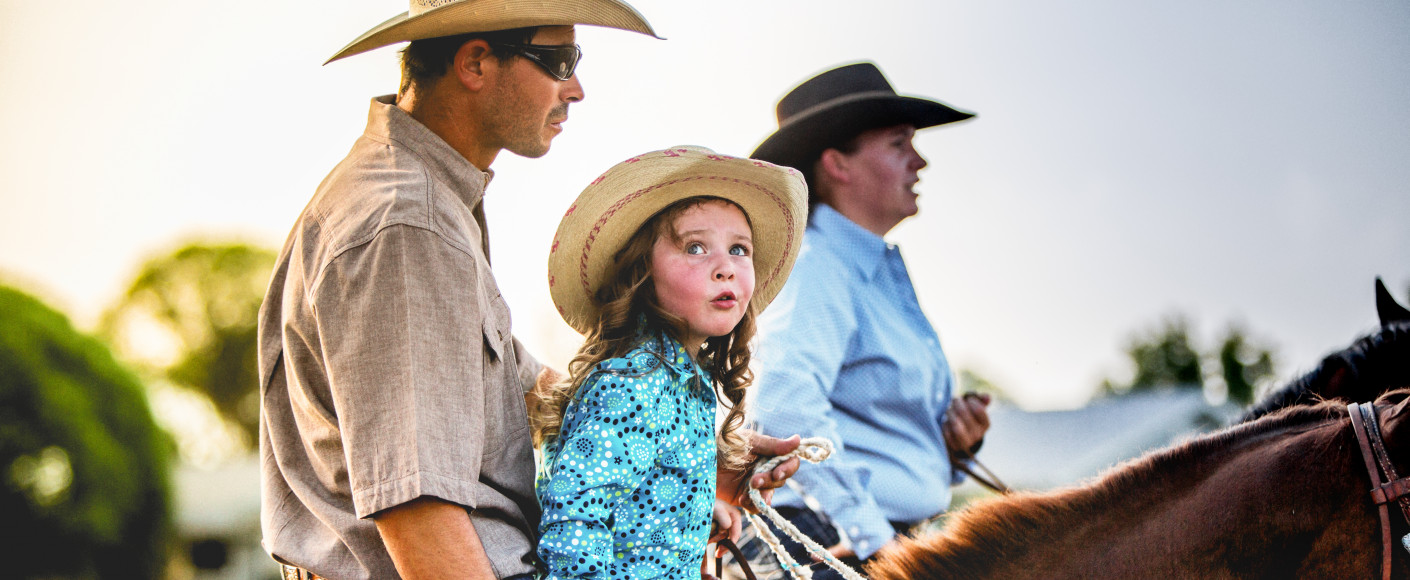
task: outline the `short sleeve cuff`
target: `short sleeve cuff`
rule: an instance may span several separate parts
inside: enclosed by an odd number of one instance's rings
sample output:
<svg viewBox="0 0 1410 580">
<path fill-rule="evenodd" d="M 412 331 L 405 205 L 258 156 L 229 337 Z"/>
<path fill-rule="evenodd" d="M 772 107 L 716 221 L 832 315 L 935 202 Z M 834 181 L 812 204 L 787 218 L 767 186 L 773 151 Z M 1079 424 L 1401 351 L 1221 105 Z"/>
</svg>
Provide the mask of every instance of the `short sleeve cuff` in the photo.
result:
<svg viewBox="0 0 1410 580">
<path fill-rule="evenodd" d="M 513 341 L 513 346 L 518 367 L 518 371 L 525 394 L 533 390 L 540 374 L 544 370 L 544 365 L 531 355 L 516 337 Z"/>
<path fill-rule="evenodd" d="M 414 473 L 403 477 L 383 482 L 355 492 L 353 497 L 356 517 L 361 518 L 368 518 L 381 511 L 395 507 L 424 496 L 429 496 L 460 505 L 471 511 L 477 507 L 474 492 L 475 482 L 429 473 Z"/>
</svg>

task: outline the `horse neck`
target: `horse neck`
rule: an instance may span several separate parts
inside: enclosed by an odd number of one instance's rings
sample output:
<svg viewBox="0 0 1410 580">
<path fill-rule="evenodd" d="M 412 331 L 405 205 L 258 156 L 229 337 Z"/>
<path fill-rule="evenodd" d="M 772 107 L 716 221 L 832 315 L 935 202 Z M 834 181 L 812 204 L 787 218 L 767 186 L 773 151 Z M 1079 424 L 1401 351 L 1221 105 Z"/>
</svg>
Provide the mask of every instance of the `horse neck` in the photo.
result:
<svg viewBox="0 0 1410 580">
<path fill-rule="evenodd" d="M 1296 404 L 1314 403 L 1318 400 L 1338 398 L 1353 402 L 1369 402 L 1391 389 L 1410 386 L 1410 366 L 1403 363 L 1410 358 L 1410 322 L 1394 322 L 1385 325 L 1377 331 L 1361 338 L 1345 349 L 1329 354 L 1312 370 L 1269 395 L 1245 413 L 1240 422 L 1251 421 Z"/>
<path fill-rule="evenodd" d="M 1129 577 L 1175 576 L 1180 577 L 1219 577 L 1205 572 L 1238 569 L 1269 571 L 1296 566 L 1312 553 L 1347 544 L 1327 538 L 1356 534 L 1365 517 L 1354 515 L 1365 484 L 1355 477 L 1343 433 L 1345 420 L 1273 430 L 1267 423 L 1274 417 L 1190 442 L 1116 468 L 1095 482 L 1081 487 L 1042 494 L 1024 494 L 996 498 L 956 514 L 943 532 L 902 545 L 873 566 L 872 577 L 884 580 L 907 578 L 966 579 L 997 578 Z M 1282 577 L 1298 575 L 1295 568 Z"/>
</svg>

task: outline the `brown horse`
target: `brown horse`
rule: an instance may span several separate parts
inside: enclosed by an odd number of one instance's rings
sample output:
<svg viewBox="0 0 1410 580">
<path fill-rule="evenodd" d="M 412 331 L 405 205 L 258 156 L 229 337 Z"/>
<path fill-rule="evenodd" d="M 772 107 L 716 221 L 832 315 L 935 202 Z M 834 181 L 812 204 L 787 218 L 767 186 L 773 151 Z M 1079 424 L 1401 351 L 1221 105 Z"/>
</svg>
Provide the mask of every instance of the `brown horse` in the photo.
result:
<svg viewBox="0 0 1410 580">
<path fill-rule="evenodd" d="M 884 549 L 866 570 L 872 579 L 1014 579 L 1121 578 L 1192 579 L 1371 578 L 1380 577 L 1382 545 L 1379 518 L 1369 494 L 1370 482 L 1344 404 L 1324 402 L 1290 407 L 1267 416 L 1154 453 L 1115 468 L 1085 486 L 1045 493 L 1020 493 L 980 502 L 952 516 L 943 530 Z M 1401 474 L 1410 466 L 1410 390 L 1395 390 L 1375 403 L 1386 445 Z M 1396 578 L 1410 578 L 1410 557 L 1397 545 L 1392 567 Z M 1395 539 L 1407 532 L 1405 522 L 1393 517 Z"/>
</svg>

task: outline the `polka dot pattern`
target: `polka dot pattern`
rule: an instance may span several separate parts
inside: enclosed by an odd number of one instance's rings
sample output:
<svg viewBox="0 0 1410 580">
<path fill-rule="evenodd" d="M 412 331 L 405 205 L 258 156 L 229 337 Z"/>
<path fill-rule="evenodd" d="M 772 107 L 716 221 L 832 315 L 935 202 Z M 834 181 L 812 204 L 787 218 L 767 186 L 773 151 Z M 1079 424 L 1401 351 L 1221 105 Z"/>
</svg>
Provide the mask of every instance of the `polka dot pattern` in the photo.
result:
<svg viewBox="0 0 1410 580">
<path fill-rule="evenodd" d="M 665 335 L 647 336 L 625 357 L 603 361 L 585 381 L 566 410 L 560 436 L 545 446 L 535 491 L 543 511 L 539 556 L 549 568 L 549 578 L 673 579 L 698 576 L 711 521 L 716 481 L 715 396 L 704 373 L 690 359 L 681 345 Z"/>
</svg>

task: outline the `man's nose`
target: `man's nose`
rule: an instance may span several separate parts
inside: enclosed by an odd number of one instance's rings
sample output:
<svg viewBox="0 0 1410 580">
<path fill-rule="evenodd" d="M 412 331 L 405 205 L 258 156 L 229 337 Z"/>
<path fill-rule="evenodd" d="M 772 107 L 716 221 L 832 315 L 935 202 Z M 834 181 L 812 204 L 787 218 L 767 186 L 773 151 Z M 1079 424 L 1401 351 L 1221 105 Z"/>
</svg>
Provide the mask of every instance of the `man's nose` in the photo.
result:
<svg viewBox="0 0 1410 580">
<path fill-rule="evenodd" d="M 585 97 L 584 90 L 576 73 L 566 81 L 564 81 L 561 90 L 561 97 L 564 102 L 574 103 L 582 101 Z"/>
</svg>

